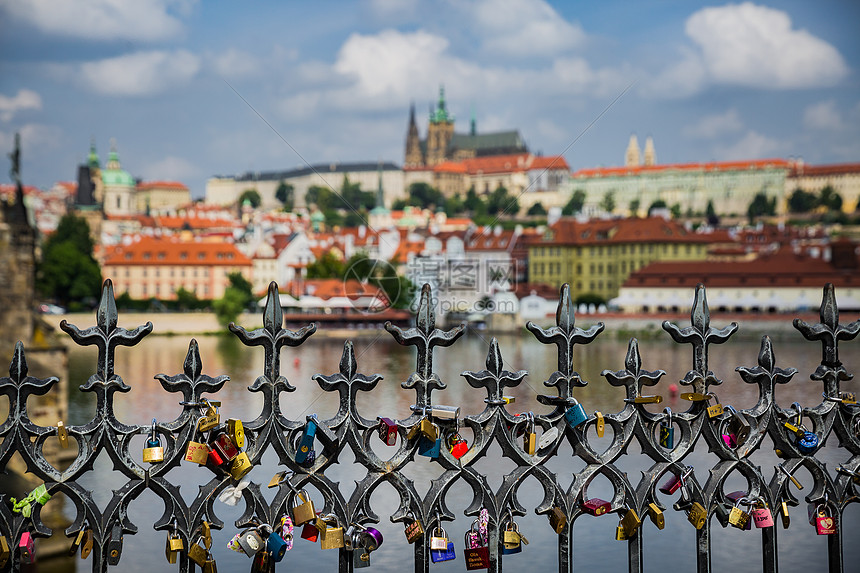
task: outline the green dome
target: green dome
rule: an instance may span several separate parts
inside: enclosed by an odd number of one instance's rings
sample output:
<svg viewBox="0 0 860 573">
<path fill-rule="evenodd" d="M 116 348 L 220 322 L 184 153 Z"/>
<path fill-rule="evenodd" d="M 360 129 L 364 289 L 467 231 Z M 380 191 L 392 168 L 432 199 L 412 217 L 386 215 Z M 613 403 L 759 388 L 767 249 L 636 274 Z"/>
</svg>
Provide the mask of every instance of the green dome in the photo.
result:
<svg viewBox="0 0 860 573">
<path fill-rule="evenodd" d="M 118 154 L 114 148 L 109 154 L 109 159 L 106 167 L 101 172 L 103 182 L 105 186 L 135 186 L 135 180 L 128 172 L 122 169 L 119 161 Z"/>
</svg>

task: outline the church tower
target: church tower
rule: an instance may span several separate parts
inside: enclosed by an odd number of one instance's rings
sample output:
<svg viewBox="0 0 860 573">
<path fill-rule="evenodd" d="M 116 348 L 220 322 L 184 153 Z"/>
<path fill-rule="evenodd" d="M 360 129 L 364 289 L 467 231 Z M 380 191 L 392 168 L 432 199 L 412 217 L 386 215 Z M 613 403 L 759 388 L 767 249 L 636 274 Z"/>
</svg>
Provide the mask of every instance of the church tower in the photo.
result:
<svg viewBox="0 0 860 573">
<path fill-rule="evenodd" d="M 453 115 L 449 114 L 446 108 L 444 86 L 440 86 L 440 93 L 438 103 L 436 109 L 431 113 L 427 139 L 426 166 L 431 167 L 443 162 L 447 159 L 449 145 L 454 133 L 454 119 Z"/>
<path fill-rule="evenodd" d="M 651 166 L 656 165 L 656 154 L 652 137 L 648 136 L 646 140 L 644 151 L 644 166 Z"/>
<path fill-rule="evenodd" d="M 419 133 L 415 118 L 415 108 L 413 103 L 410 108 L 410 117 L 406 143 L 404 167 L 420 167 L 424 165 L 424 158 L 421 149 Z"/>
<path fill-rule="evenodd" d="M 625 157 L 625 167 L 636 167 L 640 165 L 640 151 L 637 138 L 635 134 L 631 134 Z"/>
</svg>

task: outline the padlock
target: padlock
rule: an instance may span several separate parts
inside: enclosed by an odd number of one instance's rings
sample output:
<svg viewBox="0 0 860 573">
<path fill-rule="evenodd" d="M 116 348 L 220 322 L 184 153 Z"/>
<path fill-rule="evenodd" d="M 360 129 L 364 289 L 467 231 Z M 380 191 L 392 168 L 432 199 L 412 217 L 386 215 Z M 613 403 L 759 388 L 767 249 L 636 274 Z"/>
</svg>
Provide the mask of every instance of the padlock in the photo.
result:
<svg viewBox="0 0 860 573">
<path fill-rule="evenodd" d="M 220 415 L 216 406 L 220 406 L 220 402 L 213 402 L 204 398 L 203 401 L 207 407 L 206 413 L 197 421 L 197 429 L 201 432 L 209 431 L 220 423 Z"/>
<path fill-rule="evenodd" d="M 383 541 L 383 537 L 380 531 L 371 527 L 366 527 L 359 534 L 359 545 L 371 552 L 379 548 Z"/>
<path fill-rule="evenodd" d="M 238 419 L 228 419 L 226 423 L 226 430 L 228 435 L 235 446 L 240 449 L 245 446 L 245 435 L 242 421 Z"/>
<path fill-rule="evenodd" d="M 669 495 L 674 494 L 678 489 L 682 487 L 684 479 L 685 479 L 691 474 L 693 470 L 692 466 L 687 466 L 684 472 L 680 475 L 672 474 L 658 489 L 663 493 Z"/>
<path fill-rule="evenodd" d="M 202 568 L 205 562 L 207 557 L 207 553 L 205 549 L 196 542 L 195 543 L 191 543 L 187 552 L 188 558 Z"/>
<path fill-rule="evenodd" d="M 788 507 L 787 502 L 783 500 L 780 506 L 780 513 L 782 524 L 784 529 L 788 528 L 790 524 L 790 516 Z"/>
<path fill-rule="evenodd" d="M 4 567 L 8 561 L 11 555 L 11 551 L 6 538 L 4 535 L 0 535 L 0 568 Z"/>
<path fill-rule="evenodd" d="M 442 551 L 447 549 L 449 541 L 446 533 L 443 528 L 437 527 L 433 532 L 430 539 L 430 549 Z"/>
<path fill-rule="evenodd" d="M 518 526 L 515 522 L 509 521 L 503 533 L 503 545 L 502 554 L 514 554 L 522 552 L 522 544 L 524 540 L 523 536 L 519 533 Z"/>
<path fill-rule="evenodd" d="M 68 551 L 68 556 L 72 557 L 75 556 L 84 538 L 85 529 L 82 527 L 77 534 L 73 540 L 71 545 Z M 5 537 L 3 541 L 5 544 Z"/>
<path fill-rule="evenodd" d="M 460 406 L 435 405 L 430 408 L 430 413 L 432 417 L 439 419 L 446 419 L 455 420 L 459 418 L 460 412 Z"/>
<path fill-rule="evenodd" d="M 83 540 L 81 545 L 80 556 L 82 560 L 87 558 L 91 552 L 93 547 L 93 534 L 92 529 L 88 528 L 85 532 Z"/>
<path fill-rule="evenodd" d="M 453 542 L 449 541 L 445 549 L 430 549 L 431 561 L 434 563 L 453 560 L 456 558 L 454 546 Z"/>
<path fill-rule="evenodd" d="M 270 555 L 267 551 L 261 551 L 254 555 L 252 563 L 251 573 L 269 573 L 272 568 L 273 562 Z"/>
<path fill-rule="evenodd" d="M 364 568 L 370 566 L 370 553 L 364 548 L 359 548 L 353 552 L 353 568 Z"/>
<path fill-rule="evenodd" d="M 408 543 L 412 544 L 420 540 L 424 533 L 423 527 L 420 521 L 416 517 L 412 522 L 405 525 L 404 533 L 407 539 Z"/>
<path fill-rule="evenodd" d="M 664 411 L 666 418 L 660 422 L 659 433 L 659 442 L 662 447 L 670 450 L 674 448 L 674 428 L 672 422 L 672 416 L 671 409 L 667 407 Z"/>
<path fill-rule="evenodd" d="M 214 558 L 211 553 L 207 551 L 205 560 L 202 566 L 202 573 L 217 573 L 217 566 Z"/>
<path fill-rule="evenodd" d="M 440 455 L 441 447 L 441 438 L 437 437 L 434 441 L 429 439 L 425 436 L 423 434 L 419 440 L 418 449 L 419 456 L 420 455 L 434 459 Z"/>
<path fill-rule="evenodd" d="M 627 538 L 633 537 L 639 529 L 641 522 L 635 510 L 630 508 L 620 520 L 621 527 L 622 527 Z"/>
<path fill-rule="evenodd" d="M 294 506 L 292 513 L 293 521 L 295 525 L 301 525 L 315 520 L 317 516 L 312 501 L 305 490 L 301 490 L 297 495 L 297 498 L 300 503 Z"/>
<path fill-rule="evenodd" d="M 600 411 L 595 411 L 596 425 L 596 432 L 598 437 L 600 438 L 604 437 L 605 431 L 605 422 L 604 417 Z"/>
<path fill-rule="evenodd" d="M 344 547 L 344 531 L 343 527 L 339 525 L 337 518 L 334 514 L 329 514 L 320 519 L 318 527 L 320 530 L 320 546 L 322 550 L 331 549 L 338 549 Z"/>
<path fill-rule="evenodd" d="M 648 404 L 652 403 L 657 404 L 662 403 L 663 397 L 659 395 L 637 395 L 632 401 L 633 403 L 638 404 Z M 629 399 L 625 399 L 626 403 L 630 401 Z"/>
<path fill-rule="evenodd" d="M 64 449 L 69 447 L 68 433 L 62 421 L 58 421 L 57 429 L 60 446 Z"/>
<path fill-rule="evenodd" d="M 734 436 L 737 447 L 743 445 L 749 437 L 751 431 L 751 427 L 744 414 L 738 411 L 733 406 L 726 406 L 725 409 L 729 411 L 731 415 L 728 424 L 728 433 Z"/>
<path fill-rule="evenodd" d="M 489 568 L 489 548 L 485 546 L 480 545 L 478 533 L 474 528 L 474 523 L 472 529 L 466 533 L 466 537 L 464 549 L 464 559 L 466 563 L 466 570 L 472 570 L 485 569 Z"/>
<path fill-rule="evenodd" d="M 831 535 L 837 533 L 835 518 L 827 514 L 826 506 L 823 504 L 817 507 L 815 522 L 816 532 L 819 535 Z"/>
<path fill-rule="evenodd" d="M 184 551 L 184 543 L 182 539 L 175 530 L 173 532 L 169 533 L 166 541 L 165 554 L 168 563 L 173 564 L 177 563 L 178 553 Z"/>
<path fill-rule="evenodd" d="M 220 452 L 215 450 L 210 447 L 208 461 L 211 466 L 218 467 L 222 466 L 227 462 L 223 458 Z"/>
<path fill-rule="evenodd" d="M 553 444 L 554 444 L 559 435 L 559 431 L 557 427 L 554 426 L 545 432 L 544 432 L 538 442 L 537 449 L 539 452 L 544 450 Z"/>
<path fill-rule="evenodd" d="M 32 564 L 36 562 L 36 557 L 34 541 L 32 536 L 28 530 L 22 533 L 18 546 L 21 564 Z"/>
<path fill-rule="evenodd" d="M 164 450 L 156 428 L 156 419 L 153 417 L 151 425 L 150 433 L 143 451 L 143 462 L 154 463 L 162 462 L 164 458 Z"/>
<path fill-rule="evenodd" d="M 654 503 L 650 503 L 648 506 L 648 513 L 649 517 L 654 524 L 660 530 L 664 529 L 665 525 L 665 518 L 663 513 L 661 509 Z"/>
<path fill-rule="evenodd" d="M 794 485 L 798 490 L 803 490 L 803 485 L 784 467 L 783 463 L 777 465 L 777 467 Z"/>
<path fill-rule="evenodd" d="M 459 459 L 468 452 L 469 447 L 466 441 L 458 432 L 449 436 L 447 440 L 447 444 L 449 451 L 454 458 Z"/>
<path fill-rule="evenodd" d="M 567 423 L 573 430 L 588 420 L 588 417 L 582 405 L 577 400 L 572 398 L 573 404 L 566 411 L 564 416 Z"/>
<path fill-rule="evenodd" d="M 111 536 L 107 546 L 107 560 L 109 565 L 118 565 L 120 560 L 123 542 L 123 534 L 122 527 L 118 524 L 114 524 L 111 531 Z"/>
<path fill-rule="evenodd" d="M 708 415 L 711 419 L 721 416 L 723 413 L 724 408 L 717 400 L 713 405 L 709 405 L 706 410 Z M 716 395 L 711 393 L 712 394 L 708 394 L 708 398 L 710 401 L 710 397 L 714 397 L 716 400 Z"/>
<path fill-rule="evenodd" d="M 398 431 L 398 427 L 396 423 L 387 417 L 378 417 L 377 419 L 379 422 L 378 434 L 381 440 L 388 446 L 395 446 L 397 441 Z"/>
<path fill-rule="evenodd" d="M 567 519 L 562 509 L 557 506 L 553 506 L 548 516 L 550 524 L 554 531 L 558 534 L 562 533 L 567 523 Z"/>
<path fill-rule="evenodd" d="M 195 441 L 196 433 L 196 429 L 194 435 L 192 435 L 188 445 L 184 459 L 199 465 L 206 465 L 209 455 L 210 448 L 206 443 Z M 196 427 L 199 428 L 199 419 Z"/>
<path fill-rule="evenodd" d="M 722 434 L 721 437 L 726 447 L 730 449 L 734 449 L 739 446 L 735 435 L 731 434 Z"/>
<path fill-rule="evenodd" d="M 581 505 L 583 510 L 594 516 L 600 516 L 608 512 L 611 508 L 610 502 L 597 498 L 593 498 L 583 502 Z"/>
<path fill-rule="evenodd" d="M 758 499 L 754 506 L 752 507 L 751 516 L 753 522 L 756 528 L 762 528 L 773 527 L 774 524 L 772 514 L 769 508 L 762 499 Z"/>
<path fill-rule="evenodd" d="M 298 445 L 296 449 L 296 454 L 295 461 L 300 464 L 304 463 L 308 456 L 309 452 L 313 450 L 314 441 L 317 428 L 317 423 L 315 418 L 311 418 L 307 422 L 302 434 Z"/>
<path fill-rule="evenodd" d="M 750 517 L 748 513 L 740 509 L 740 503 L 746 503 L 745 497 L 737 500 L 729 513 L 729 524 L 739 529 L 744 529 Z"/>
<path fill-rule="evenodd" d="M 620 541 L 627 540 L 628 538 L 623 526 L 619 524 L 616 529 L 616 534 L 615 538 Z"/>
<path fill-rule="evenodd" d="M 707 523 L 708 513 L 704 506 L 697 502 L 692 502 L 689 508 L 687 516 L 688 521 L 698 530 L 702 528 Z"/>
<path fill-rule="evenodd" d="M 208 521 L 204 518 L 201 524 L 201 536 L 206 550 L 210 551 L 212 546 L 211 527 Z"/>
<path fill-rule="evenodd" d="M 229 472 L 233 479 L 237 480 L 241 480 L 246 474 L 250 472 L 253 467 L 247 453 L 243 451 L 238 454 L 229 465 Z"/>
<path fill-rule="evenodd" d="M 273 562 L 280 562 L 283 558 L 287 550 L 287 543 L 279 534 L 274 531 L 270 531 L 266 537 L 266 547 L 265 552 L 269 554 Z"/>
<path fill-rule="evenodd" d="M 247 556 L 252 557 L 266 548 L 266 542 L 256 529 L 250 529 L 241 533 L 237 541 L 241 549 Z"/>
<path fill-rule="evenodd" d="M 535 431 L 534 412 L 528 412 L 527 417 L 528 418 L 527 425 L 524 435 L 523 449 L 527 455 L 534 455 L 537 447 L 537 436 Z"/>
<path fill-rule="evenodd" d="M 725 505 L 721 503 L 717 503 L 712 506 L 713 508 L 714 515 L 721 527 L 725 528 L 729 525 L 728 518 L 729 514 L 727 510 Z"/>
<path fill-rule="evenodd" d="M 805 455 L 810 455 L 814 453 L 820 443 L 817 435 L 811 432 L 805 430 L 804 426 L 799 426 L 803 432 L 803 435 L 797 439 L 796 445 L 799 452 Z"/>
<path fill-rule="evenodd" d="M 224 463 L 230 462 L 237 457 L 240 451 L 229 435 L 223 431 L 218 431 L 214 437 L 215 438 L 210 438 L 209 443 L 211 450 L 217 452 Z"/>
</svg>

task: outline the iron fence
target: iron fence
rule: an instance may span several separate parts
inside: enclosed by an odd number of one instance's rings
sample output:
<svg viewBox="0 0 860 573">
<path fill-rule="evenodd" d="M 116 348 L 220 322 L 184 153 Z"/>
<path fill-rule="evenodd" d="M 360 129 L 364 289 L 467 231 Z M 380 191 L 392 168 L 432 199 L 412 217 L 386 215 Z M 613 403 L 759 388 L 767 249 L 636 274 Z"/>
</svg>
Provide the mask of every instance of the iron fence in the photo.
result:
<svg viewBox="0 0 860 573">
<path fill-rule="evenodd" d="M 465 328 L 436 329 L 429 286 L 423 287 L 415 327 L 385 326 L 399 344 L 417 348 L 417 369 L 401 386 L 416 392 L 412 413 L 407 419 L 365 418 L 356 407 L 356 393 L 373 391 L 382 376 L 359 374 L 352 342 L 345 342 L 338 373 L 312 377 L 324 391 L 339 393 L 339 409 L 331 419 L 290 419 L 281 408 L 280 394 L 296 390 L 281 373 L 280 359 L 283 346 L 298 347 L 316 331 L 313 324 L 292 332 L 284 327 L 276 284 L 270 285 L 261 328 L 252 331 L 230 324 L 230 330 L 248 347 L 264 347 L 264 370 L 248 389 L 264 396 L 261 413 L 250 422 L 212 420 L 214 397 L 228 377 L 204 375 L 196 340 L 191 340 L 181 374 L 156 376 L 166 392 L 181 394 L 182 411 L 174 421 L 141 426 L 123 424 L 114 416 L 114 396 L 131 389 L 113 367 L 117 346 L 134 346 L 153 330 L 150 322 L 131 330 L 120 327 L 110 280 L 105 283 L 94 326 L 82 329 L 63 321 L 60 326 L 76 344 L 99 349 L 95 372 L 79 389 L 96 395 L 96 413 L 87 424 L 60 428 L 37 426 L 27 416 L 27 397 L 49 393 L 58 379 L 29 377 L 23 344 L 17 343 L 8 376 L 0 378 L 0 392 L 9 398 L 9 416 L 0 427 L 0 470 L 4 471 L 16 451 L 44 486 L 23 500 L 4 499 L 0 505 L 0 531 L 9 547 L 4 570 L 18 570 L 27 560 L 27 538 L 51 536 L 52 532 L 40 519 L 41 502 L 60 491 L 75 505 L 75 518 L 64 534 L 92 551 L 92 571 L 104 571 L 121 561 L 123 537 L 139 532 L 128 516 L 128 505 L 148 489 L 164 502 L 165 511 L 152 527 L 168 533 L 168 551 L 182 571 L 216 569 L 205 545 L 211 529 L 224 529 L 213 502 L 231 496 L 244 502 L 244 512 L 234 525 L 249 536 L 234 538 L 234 547 L 254 554 L 255 569 L 272 571 L 286 533 L 286 517 L 297 524 L 307 517 L 327 544 L 339 551 L 339 571 L 350 572 L 379 544 L 371 524 L 380 522 L 370 505 L 371 494 L 383 483 L 392 486 L 401 500 L 390 521 L 403 523 L 414 546 L 414 571 L 428 572 L 431 561 L 446 558 L 439 528 L 456 516 L 446 504 L 446 492 L 461 479 L 474 495 L 464 513 L 479 520 L 466 560 L 473 567 L 502 571 L 503 555 L 517 551 L 522 541 L 512 523 L 527 512 L 516 496 L 525 478 L 536 477 L 544 493 L 535 513 L 547 515 L 558 536 L 558 570 L 571 571 L 572 524 L 583 514 L 618 513 L 618 539 L 627 539 L 629 571 L 643 570 L 641 523 L 646 517 L 662 528 L 664 510 L 655 491 L 680 492 L 674 510 L 685 514 L 696 531 L 697 572 L 711 571 L 711 527 L 742 526 L 744 521 L 761 526 L 763 571 L 777 571 L 778 518 L 798 502 L 788 487 L 802 465 L 815 479 L 807 498 L 811 520 L 827 536 L 830 571 L 843 571 L 841 520 L 846 505 L 857 501 L 860 459 L 860 410 L 853 395 L 840 391 L 840 383 L 852 378 L 839 359 L 838 344 L 857 337 L 860 321 L 841 326 L 832 284 L 824 287 L 819 324 L 793 321 L 805 339 L 822 343 L 822 361 L 811 377 L 823 384 L 823 400 L 815 407 L 780 408 L 775 399 L 776 385 L 788 383 L 798 371 L 776 366 L 770 338 L 763 336 L 757 366 L 736 368 L 743 381 L 759 388 L 759 401 L 749 410 L 720 406 L 711 390 L 722 382 L 709 368 L 709 345 L 725 343 L 739 328 L 735 323 L 720 329 L 712 328 L 703 285 L 696 287 L 689 326 L 662 323 L 674 342 L 692 346 L 692 367 L 680 382 L 690 403 L 688 411 L 653 413 L 645 408 L 659 399 L 642 393 L 667 373 L 643 370 L 636 338 L 630 339 L 624 370 L 601 373 L 611 385 L 626 388 L 625 406 L 618 414 L 586 414 L 573 392 L 588 383 L 574 369 L 573 346 L 591 344 L 604 328 L 602 322 L 586 330 L 577 327 L 568 287 L 562 287 L 555 326 L 545 329 L 530 322 L 525 326 L 542 344 L 557 345 L 558 368 L 544 383 L 555 394 L 536 397 L 549 411 L 538 415 L 511 414 L 504 391 L 520 384 L 527 372 L 504 370 L 499 344 L 493 338 L 483 370 L 462 373 L 470 386 L 487 394 L 484 412 L 460 418 L 458 409 L 434 400 L 447 385 L 433 372 L 434 350 L 455 344 Z M 126 480 L 101 511 L 79 480 L 104 452 Z M 189 504 L 164 476 L 196 453 L 214 474 Z M 474 465 L 495 442 L 516 465 L 495 492 Z M 272 448 L 285 470 L 268 485 L 279 488 L 272 502 L 265 501 L 259 484 L 240 480 Z M 324 473 L 347 447 L 367 474 L 347 493 Z M 417 453 L 434 458 L 444 469 L 423 497 L 403 471 Z M 565 440 L 585 465 L 565 491 L 547 464 Z M 75 439 L 77 454 L 69 467 L 58 471 L 44 457 L 43 446 L 48 438 Z M 653 463 L 637 483 L 615 465 L 634 440 Z M 831 472 L 815 455 L 833 431 L 851 457 Z M 768 479 L 749 457 L 768 437 L 783 460 Z M 684 462 L 701 438 L 719 461 L 695 474 Z M 601 474 L 615 487 L 611 500 L 586 499 L 588 485 Z M 303 503 L 303 488 L 316 488 L 326 498 L 319 522 Z M 613 429 L 611 446 L 601 454 L 588 443 L 590 427 Z M 139 463 L 130 446 L 133 436 L 147 435 L 150 463 Z M 388 461 L 376 456 L 369 441 L 380 438 L 398 446 Z M 747 479 L 748 491 L 725 494 L 723 486 L 734 471 Z M 456 440 L 461 422 L 475 434 L 471 444 Z"/>
</svg>

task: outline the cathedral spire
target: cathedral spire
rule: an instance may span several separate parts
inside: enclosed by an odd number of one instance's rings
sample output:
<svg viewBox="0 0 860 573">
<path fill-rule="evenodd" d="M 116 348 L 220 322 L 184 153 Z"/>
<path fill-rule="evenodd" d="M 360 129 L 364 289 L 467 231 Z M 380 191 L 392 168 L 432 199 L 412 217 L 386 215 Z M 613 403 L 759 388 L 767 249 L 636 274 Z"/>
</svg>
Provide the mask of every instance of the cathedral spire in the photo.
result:
<svg viewBox="0 0 860 573">
<path fill-rule="evenodd" d="M 631 134 L 625 157 L 625 167 L 636 167 L 640 165 L 640 151 L 637 138 L 635 134 Z"/>
<path fill-rule="evenodd" d="M 476 120 L 476 113 L 474 104 L 472 104 L 471 109 L 470 131 L 470 135 L 474 137 L 477 135 Z"/>
</svg>

